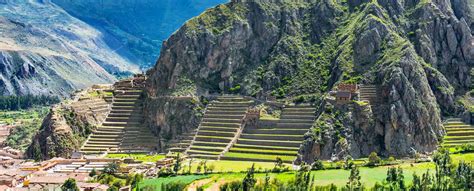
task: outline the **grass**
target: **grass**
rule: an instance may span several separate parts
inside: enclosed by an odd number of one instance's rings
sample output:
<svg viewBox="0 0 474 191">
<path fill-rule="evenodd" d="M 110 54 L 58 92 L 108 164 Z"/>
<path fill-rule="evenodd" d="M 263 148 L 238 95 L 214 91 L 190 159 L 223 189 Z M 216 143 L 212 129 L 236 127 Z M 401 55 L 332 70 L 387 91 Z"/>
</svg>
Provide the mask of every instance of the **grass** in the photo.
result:
<svg viewBox="0 0 474 191">
<path fill-rule="evenodd" d="M 155 162 L 161 159 L 165 158 L 165 155 L 156 155 L 138 154 L 108 154 L 107 153 L 106 158 L 112 158 L 121 159 L 130 158 L 141 161 L 146 162 Z"/>
<path fill-rule="evenodd" d="M 178 176 L 184 179 L 192 179 L 196 180 L 203 179 L 209 179 L 203 186 L 207 189 L 218 188 L 218 185 L 224 183 L 243 179 L 247 170 L 254 164 L 257 171 L 262 171 L 273 168 L 276 165 L 272 162 L 257 162 L 235 161 L 228 161 L 224 160 L 218 161 L 208 160 L 206 162 L 207 166 L 214 166 L 214 172 L 221 172 L 218 174 L 211 174 L 206 177 L 202 175 L 188 176 Z M 322 186 L 332 184 L 339 186 L 344 186 L 349 178 L 350 170 L 339 169 L 329 170 L 312 171 L 318 186 Z M 387 169 L 391 166 L 381 166 L 377 167 L 360 167 L 361 180 L 365 186 L 372 186 L 377 182 L 382 182 L 386 177 Z M 407 162 L 397 165 L 392 165 L 395 167 L 402 167 L 404 174 L 406 183 L 411 183 L 414 174 L 420 175 L 427 171 L 434 172 L 434 164 L 430 162 L 426 163 L 411 163 Z M 461 161 L 474 162 L 474 153 L 470 153 L 466 154 L 453 154 L 451 155 L 453 163 L 457 164 Z M 287 181 L 293 179 L 295 175 L 294 171 L 279 173 L 269 173 L 270 178 L 277 178 L 282 181 Z M 176 177 L 172 178 L 166 178 L 147 180 L 139 185 L 159 184 L 163 182 L 176 181 L 181 180 Z M 191 165 L 191 171 L 192 173 L 196 172 L 197 165 L 204 160 L 193 159 Z M 189 169 L 189 165 L 190 159 L 182 162 L 183 167 L 181 172 L 187 172 Z M 259 181 L 263 181 L 266 173 L 256 173 L 255 176 Z M 363 164 L 363 160 L 358 160 L 354 163 Z M 283 164 L 288 168 L 292 169 L 290 164 Z M 330 166 L 328 162 L 324 162 L 325 166 Z"/>
<path fill-rule="evenodd" d="M 349 170 L 338 169 L 336 170 L 329 170 L 313 171 L 312 174 L 315 177 L 316 185 L 321 186 L 332 184 L 334 184 L 338 186 L 342 186 L 346 185 L 350 172 Z M 373 167 L 375 168 L 361 167 L 360 170 L 361 180 L 365 186 L 373 186 L 377 182 L 382 182 L 386 177 L 388 166 L 384 166 L 382 167 Z M 242 180 L 245 176 L 244 171 L 239 173 L 234 173 L 214 174 L 210 177 L 211 181 L 204 185 L 204 188 L 214 188 L 216 184 L 221 184 L 227 182 Z M 403 168 L 406 182 L 409 183 L 412 181 L 414 173 L 421 174 L 428 170 L 432 171 L 434 169 L 434 165 L 430 163 L 419 163 L 417 164 L 413 164 L 413 166 L 409 164 L 405 164 L 399 165 Z M 268 174 L 271 179 L 276 178 L 284 182 L 292 179 L 296 176 L 294 171 L 289 172 L 279 173 L 270 173 Z M 266 175 L 265 173 L 256 173 L 255 176 L 258 181 L 263 181 Z M 256 165 L 257 170 L 259 165 Z M 274 166 L 267 166 L 272 167 Z"/>
<path fill-rule="evenodd" d="M 266 159 L 270 160 L 275 161 L 277 157 L 279 157 L 284 161 L 292 161 L 297 157 L 295 156 L 274 155 L 257 154 L 245 153 L 239 153 L 229 152 L 224 155 L 227 157 L 243 158 L 258 159 Z"/>
<path fill-rule="evenodd" d="M 248 152 L 253 153 L 270 154 L 270 155 L 273 154 L 292 155 L 296 156 L 298 152 L 299 151 L 292 150 L 294 151 L 282 150 L 264 149 L 255 149 L 239 148 L 233 147 L 232 149 L 231 147 L 231 152 L 239 151 L 243 153 L 247 153 Z"/>
<path fill-rule="evenodd" d="M 206 163 L 208 166 L 213 165 L 215 170 L 213 171 L 216 172 L 240 172 L 247 171 L 254 163 L 256 169 L 270 169 L 274 168 L 275 164 L 272 162 L 258 162 L 236 161 L 222 160 L 218 161 L 212 160 L 207 160 Z M 191 171 L 192 173 L 196 172 L 197 167 L 200 161 L 201 162 L 205 160 L 195 159 L 193 159 L 191 165 Z M 187 172 L 189 169 L 189 161 L 191 160 L 187 160 L 182 163 L 184 166 L 182 170 Z M 291 165 L 287 164 L 284 165 L 291 168 Z"/>
<path fill-rule="evenodd" d="M 162 184 L 165 184 L 175 182 L 180 182 L 184 184 L 189 184 L 196 180 L 207 178 L 209 176 L 203 175 L 187 175 L 189 176 L 184 176 L 170 177 L 151 179 L 147 179 L 143 181 L 138 184 L 139 189 L 136 190 L 141 190 L 147 187 L 152 189 L 153 190 L 158 191 L 162 191 L 161 189 Z"/>
</svg>

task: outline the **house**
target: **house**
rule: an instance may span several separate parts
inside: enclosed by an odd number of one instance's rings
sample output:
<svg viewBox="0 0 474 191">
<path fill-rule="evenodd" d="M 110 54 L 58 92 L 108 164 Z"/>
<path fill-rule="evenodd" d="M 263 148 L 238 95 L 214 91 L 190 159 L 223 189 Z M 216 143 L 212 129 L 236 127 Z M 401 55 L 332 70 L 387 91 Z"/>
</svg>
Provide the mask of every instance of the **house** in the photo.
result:
<svg viewBox="0 0 474 191">
<path fill-rule="evenodd" d="M 358 89 L 358 88 L 357 84 L 346 84 L 342 83 L 338 85 L 338 91 L 343 91 L 352 93 L 356 93 Z"/>
<path fill-rule="evenodd" d="M 336 95 L 336 103 L 339 104 L 345 104 L 350 102 L 352 97 L 352 93 L 348 91 L 338 91 Z"/>
<path fill-rule="evenodd" d="M 174 160 L 175 159 L 169 158 L 165 158 L 161 160 L 158 160 L 156 163 L 156 167 L 164 167 L 171 166 L 173 164 Z"/>
<path fill-rule="evenodd" d="M 4 186 L 13 187 L 17 185 L 17 181 L 12 177 L 3 175 L 1 176 L 0 177 L 0 185 Z"/>
</svg>

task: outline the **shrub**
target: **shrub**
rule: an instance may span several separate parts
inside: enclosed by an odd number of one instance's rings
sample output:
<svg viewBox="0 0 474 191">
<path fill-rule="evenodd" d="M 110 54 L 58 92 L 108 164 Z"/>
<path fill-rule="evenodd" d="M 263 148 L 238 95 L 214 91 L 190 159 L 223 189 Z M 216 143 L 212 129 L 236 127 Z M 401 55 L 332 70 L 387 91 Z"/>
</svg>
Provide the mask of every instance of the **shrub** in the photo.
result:
<svg viewBox="0 0 474 191">
<path fill-rule="evenodd" d="M 317 159 L 315 159 L 315 160 L 311 165 L 312 170 L 323 170 L 324 168 L 324 166 L 321 160 Z"/>
<path fill-rule="evenodd" d="M 376 152 L 372 152 L 369 156 L 369 158 L 368 156 L 369 162 L 366 164 L 369 166 L 375 166 L 379 164 L 380 164 L 381 160 L 379 156 L 378 156 Z"/>
</svg>

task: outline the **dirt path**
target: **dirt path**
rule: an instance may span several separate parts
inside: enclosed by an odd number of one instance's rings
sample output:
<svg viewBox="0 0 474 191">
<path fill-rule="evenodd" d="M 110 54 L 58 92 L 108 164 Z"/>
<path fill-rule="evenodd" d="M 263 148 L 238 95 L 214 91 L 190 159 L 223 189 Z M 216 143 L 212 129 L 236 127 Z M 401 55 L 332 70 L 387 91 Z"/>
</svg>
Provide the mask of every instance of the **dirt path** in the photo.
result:
<svg viewBox="0 0 474 191">
<path fill-rule="evenodd" d="M 196 191 L 198 187 L 200 187 L 209 183 L 215 180 L 213 179 L 215 178 L 206 178 L 208 179 L 203 179 L 195 181 L 188 186 L 187 190 L 190 191 Z"/>
</svg>

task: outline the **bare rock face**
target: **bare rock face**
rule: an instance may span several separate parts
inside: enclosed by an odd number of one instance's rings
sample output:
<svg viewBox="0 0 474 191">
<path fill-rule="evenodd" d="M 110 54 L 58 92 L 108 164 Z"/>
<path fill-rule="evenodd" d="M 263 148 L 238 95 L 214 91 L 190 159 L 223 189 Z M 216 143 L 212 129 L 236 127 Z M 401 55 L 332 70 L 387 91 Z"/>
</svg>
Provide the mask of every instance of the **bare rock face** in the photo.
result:
<svg viewBox="0 0 474 191">
<path fill-rule="evenodd" d="M 289 99 L 297 97 L 315 102 L 323 101 L 325 93 L 338 83 L 358 83 L 375 85 L 379 91 L 380 103 L 373 103 L 369 106 L 356 105 L 352 107 L 319 108 L 325 110 L 306 137 L 300 151 L 300 161 L 312 162 L 315 158 L 340 159 L 345 156 L 362 157 L 374 152 L 387 156 L 408 156 L 416 152 L 429 153 L 436 149 L 439 140 L 444 133 L 441 123 L 442 116 L 463 113 L 462 108 L 456 105 L 457 96 L 462 95 L 470 88 L 470 71 L 473 65 L 474 47 L 472 32 L 467 21 L 467 10 L 454 14 L 453 5 L 450 1 L 394 1 L 390 0 L 337 2 L 331 1 L 234 1 L 209 10 L 188 22 L 164 43 L 160 58 L 150 73 L 148 93 L 152 96 L 166 96 L 183 86 L 179 82 L 186 79 L 195 83 L 195 95 L 235 92 L 235 87 L 239 87 L 238 93 L 255 96 L 270 95 Z"/>
<path fill-rule="evenodd" d="M 163 97 L 161 98 L 148 98 L 144 109 L 145 113 L 147 126 L 153 130 L 155 135 L 157 135 L 161 139 L 160 144 L 160 148 L 162 152 L 169 147 L 166 143 L 180 135 L 189 132 L 198 126 L 203 112 L 197 108 L 202 108 L 200 105 L 198 100 L 195 100 L 191 97 L 186 97 L 182 98 L 176 97 Z"/>
</svg>

